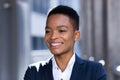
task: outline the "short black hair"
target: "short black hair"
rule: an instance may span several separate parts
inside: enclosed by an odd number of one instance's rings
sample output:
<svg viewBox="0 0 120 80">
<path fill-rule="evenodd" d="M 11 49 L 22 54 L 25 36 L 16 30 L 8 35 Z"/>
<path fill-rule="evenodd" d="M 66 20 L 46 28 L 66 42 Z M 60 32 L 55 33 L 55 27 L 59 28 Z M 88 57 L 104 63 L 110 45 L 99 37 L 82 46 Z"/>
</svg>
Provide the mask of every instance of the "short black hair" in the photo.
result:
<svg viewBox="0 0 120 80">
<path fill-rule="evenodd" d="M 79 30 L 79 16 L 76 11 L 72 8 L 64 5 L 60 5 L 56 7 L 51 10 L 48 14 L 47 18 L 52 15 L 55 14 L 63 14 L 69 17 L 72 22 L 73 27 L 75 30 Z"/>
</svg>

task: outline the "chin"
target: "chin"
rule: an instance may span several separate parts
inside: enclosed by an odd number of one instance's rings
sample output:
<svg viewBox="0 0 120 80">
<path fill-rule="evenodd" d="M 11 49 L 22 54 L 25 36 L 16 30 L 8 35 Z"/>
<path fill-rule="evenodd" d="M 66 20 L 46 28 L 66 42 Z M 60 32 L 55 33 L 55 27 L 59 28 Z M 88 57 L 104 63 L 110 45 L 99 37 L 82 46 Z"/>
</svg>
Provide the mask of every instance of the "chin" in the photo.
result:
<svg viewBox="0 0 120 80">
<path fill-rule="evenodd" d="M 57 52 L 52 52 L 52 54 L 56 56 L 60 56 L 62 54 Z"/>
</svg>

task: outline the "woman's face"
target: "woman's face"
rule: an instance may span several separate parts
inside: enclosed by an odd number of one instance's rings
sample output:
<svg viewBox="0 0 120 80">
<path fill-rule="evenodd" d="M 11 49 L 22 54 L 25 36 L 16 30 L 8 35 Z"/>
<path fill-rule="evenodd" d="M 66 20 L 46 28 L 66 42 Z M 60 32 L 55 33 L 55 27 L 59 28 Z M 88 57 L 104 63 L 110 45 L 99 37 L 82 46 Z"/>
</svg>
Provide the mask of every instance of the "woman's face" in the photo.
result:
<svg viewBox="0 0 120 80">
<path fill-rule="evenodd" d="M 45 42 L 46 42 L 48 47 L 52 53 L 52 54 L 56 55 L 60 55 L 69 53 L 73 53 L 74 45 L 75 41 L 78 40 L 80 34 L 79 31 L 75 30 L 74 30 L 69 17 L 65 15 L 61 14 L 54 14 L 48 17 L 45 30 L 46 30 L 45 33 L 46 31 L 45 36 Z"/>
</svg>

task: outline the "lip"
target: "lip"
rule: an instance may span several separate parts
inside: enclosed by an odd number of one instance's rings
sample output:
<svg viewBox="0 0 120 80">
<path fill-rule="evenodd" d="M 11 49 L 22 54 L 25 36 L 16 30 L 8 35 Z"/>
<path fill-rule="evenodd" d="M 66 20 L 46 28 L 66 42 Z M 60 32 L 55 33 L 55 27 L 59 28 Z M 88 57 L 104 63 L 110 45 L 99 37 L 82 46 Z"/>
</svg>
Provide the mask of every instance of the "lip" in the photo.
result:
<svg viewBox="0 0 120 80">
<path fill-rule="evenodd" d="M 61 42 L 52 42 L 51 44 L 50 42 L 50 47 L 53 48 L 57 48 L 61 47 L 63 43 Z"/>
</svg>

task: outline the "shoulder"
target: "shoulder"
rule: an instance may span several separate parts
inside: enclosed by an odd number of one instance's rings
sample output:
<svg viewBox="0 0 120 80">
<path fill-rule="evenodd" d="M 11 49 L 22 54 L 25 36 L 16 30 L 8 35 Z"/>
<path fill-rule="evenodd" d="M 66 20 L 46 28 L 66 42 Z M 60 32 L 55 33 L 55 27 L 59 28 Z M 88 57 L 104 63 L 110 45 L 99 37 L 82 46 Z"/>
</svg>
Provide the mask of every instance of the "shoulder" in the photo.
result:
<svg viewBox="0 0 120 80">
<path fill-rule="evenodd" d="M 88 74 L 90 76 L 95 76 L 92 78 L 97 78 L 93 80 L 103 79 L 101 80 L 106 80 L 106 73 L 104 67 L 103 65 L 102 67 L 102 64 L 98 62 L 94 61 L 85 60 L 85 59 L 78 58 L 77 63 L 79 62 L 79 66 L 86 75 Z M 81 63 L 80 64 L 80 62 L 81 62 Z"/>
<path fill-rule="evenodd" d="M 46 60 L 48 61 L 40 61 L 29 65 L 24 75 L 24 80 L 36 80 L 37 77 L 41 77 L 39 76 L 37 76 L 39 72 L 39 75 L 41 73 L 42 75 L 43 68 L 45 68 L 50 62 L 50 60 Z"/>
<path fill-rule="evenodd" d="M 83 58 L 83 60 L 86 65 L 94 67 L 95 66 L 102 66 L 102 64 L 98 62 L 94 61 L 84 60 Z"/>
<path fill-rule="evenodd" d="M 106 72 L 103 65 L 100 63 L 93 61 L 86 61 L 85 59 L 85 63 L 87 68 L 85 69 L 88 69 L 89 73 L 90 71 L 95 77 L 96 75 L 96 79 L 98 80 L 99 79 L 106 80 L 107 79 L 106 75 L 107 77 Z"/>
<path fill-rule="evenodd" d="M 104 66 L 100 63 L 95 61 L 83 60 L 85 68 L 89 70 L 89 71 L 96 72 L 104 72 L 105 70 L 104 71 Z"/>
<path fill-rule="evenodd" d="M 76 56 L 76 62 L 81 65 L 81 66 L 90 70 L 93 70 L 94 68 L 94 70 L 99 68 L 103 68 L 102 64 L 98 62 L 94 61 L 84 60 L 86 59 L 81 59 L 80 57 Z"/>
<path fill-rule="evenodd" d="M 49 65 L 50 60 L 50 59 L 46 61 L 40 61 L 33 63 L 28 66 L 30 68 L 36 68 L 37 72 L 41 66 L 42 67 L 43 67 L 47 65 L 48 63 Z"/>
<path fill-rule="evenodd" d="M 81 65 L 85 66 L 92 67 L 102 66 L 102 64 L 95 61 L 91 61 L 83 59 L 79 58 L 81 57 L 76 56 L 76 62 L 80 64 Z"/>
</svg>

